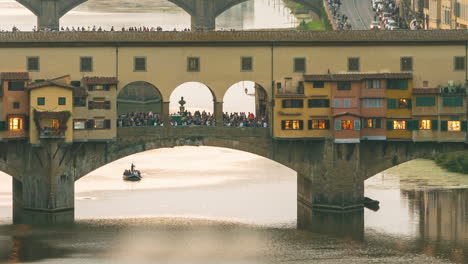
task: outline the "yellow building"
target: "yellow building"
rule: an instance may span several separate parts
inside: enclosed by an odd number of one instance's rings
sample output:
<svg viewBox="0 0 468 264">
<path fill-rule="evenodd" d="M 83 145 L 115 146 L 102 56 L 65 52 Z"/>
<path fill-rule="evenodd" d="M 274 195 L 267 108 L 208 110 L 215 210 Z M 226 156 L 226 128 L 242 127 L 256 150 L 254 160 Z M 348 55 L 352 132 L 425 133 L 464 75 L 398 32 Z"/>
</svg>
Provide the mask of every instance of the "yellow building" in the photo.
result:
<svg viewBox="0 0 468 264">
<path fill-rule="evenodd" d="M 411 121 L 412 115 L 412 96 L 413 84 L 411 74 L 407 74 L 407 78 L 387 80 L 386 84 L 387 112 L 387 117 L 386 115 L 387 122 L 386 126 L 387 130 L 387 140 L 412 140 L 412 134 L 411 130 L 413 125 Z"/>
<path fill-rule="evenodd" d="M 52 139 L 62 139 L 69 144 L 73 141 L 73 124 L 72 120 L 73 104 L 73 93 L 74 87 L 69 84 L 69 76 L 65 76 L 56 79 L 38 82 L 30 84 L 27 88 L 30 92 L 30 143 L 33 145 L 39 145 L 43 140 Z"/>
<path fill-rule="evenodd" d="M 427 25 L 427 29 L 468 29 L 468 0 L 428 0 L 428 6 L 424 6 L 424 11 L 425 21 Z"/>
</svg>

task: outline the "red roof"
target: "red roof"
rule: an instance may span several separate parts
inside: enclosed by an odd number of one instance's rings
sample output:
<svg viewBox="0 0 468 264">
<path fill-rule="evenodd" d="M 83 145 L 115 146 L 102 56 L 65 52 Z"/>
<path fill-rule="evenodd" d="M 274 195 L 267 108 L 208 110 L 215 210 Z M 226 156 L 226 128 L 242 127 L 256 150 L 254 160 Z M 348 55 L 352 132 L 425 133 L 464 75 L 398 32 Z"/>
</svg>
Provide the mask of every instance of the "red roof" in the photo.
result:
<svg viewBox="0 0 468 264">
<path fill-rule="evenodd" d="M 82 81 L 83 81 L 84 84 L 89 85 L 98 85 L 113 84 L 117 84 L 118 82 L 117 78 L 115 77 L 84 77 Z"/>
<path fill-rule="evenodd" d="M 1 73 L 0 74 L 0 79 L 3 80 L 29 80 L 29 73 L 27 72 L 3 72 Z"/>
</svg>

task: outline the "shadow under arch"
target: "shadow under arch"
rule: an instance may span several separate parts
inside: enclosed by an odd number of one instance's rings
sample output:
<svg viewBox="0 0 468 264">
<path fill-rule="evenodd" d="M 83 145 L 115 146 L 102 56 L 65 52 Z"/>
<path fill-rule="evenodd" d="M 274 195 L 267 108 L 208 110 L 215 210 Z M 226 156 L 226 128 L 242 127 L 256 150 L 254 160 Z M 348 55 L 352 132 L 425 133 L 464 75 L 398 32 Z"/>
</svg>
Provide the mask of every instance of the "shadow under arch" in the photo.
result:
<svg viewBox="0 0 468 264">
<path fill-rule="evenodd" d="M 226 98 L 232 95 L 233 89 L 241 89 L 243 94 L 248 97 L 250 97 L 253 99 L 255 108 L 253 112 L 254 112 L 256 117 L 263 117 L 268 118 L 270 111 L 268 101 L 268 94 L 265 88 L 259 83 L 254 81 L 248 80 L 242 80 L 230 86 L 226 91 L 223 97 L 223 102 L 224 112 L 229 112 L 231 101 Z M 234 112 L 239 112 L 238 110 Z M 244 110 L 240 112 L 245 112 Z"/>
<path fill-rule="evenodd" d="M 146 113 L 150 112 L 157 113 L 162 113 L 163 111 L 162 102 L 163 98 L 162 94 L 158 88 L 154 85 L 148 82 L 142 81 L 134 81 L 124 86 L 119 92 L 117 99 L 117 109 L 118 115 L 129 113 Z"/>
</svg>

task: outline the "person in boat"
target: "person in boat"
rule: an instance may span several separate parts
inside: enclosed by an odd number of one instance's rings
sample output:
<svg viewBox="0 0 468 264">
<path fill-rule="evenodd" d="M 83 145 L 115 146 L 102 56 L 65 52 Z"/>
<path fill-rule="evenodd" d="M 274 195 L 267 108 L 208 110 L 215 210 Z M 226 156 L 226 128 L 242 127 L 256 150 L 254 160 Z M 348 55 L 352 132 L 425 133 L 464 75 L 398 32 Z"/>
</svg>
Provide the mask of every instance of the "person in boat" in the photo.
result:
<svg viewBox="0 0 468 264">
<path fill-rule="evenodd" d="M 131 172 L 133 172 L 135 167 L 135 166 L 132 162 L 131 167 Z"/>
</svg>

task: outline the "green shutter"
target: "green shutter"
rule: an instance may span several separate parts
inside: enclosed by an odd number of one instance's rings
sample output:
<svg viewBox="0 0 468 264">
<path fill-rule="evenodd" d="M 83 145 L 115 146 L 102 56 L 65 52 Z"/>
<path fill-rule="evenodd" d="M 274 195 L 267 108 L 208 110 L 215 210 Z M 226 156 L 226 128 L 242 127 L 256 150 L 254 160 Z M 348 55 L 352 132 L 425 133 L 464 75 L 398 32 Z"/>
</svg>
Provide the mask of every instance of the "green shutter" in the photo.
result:
<svg viewBox="0 0 468 264">
<path fill-rule="evenodd" d="M 0 121 L 0 131 L 6 131 L 7 129 L 7 122 L 5 121 Z"/>
<path fill-rule="evenodd" d="M 388 99 L 387 102 L 387 108 L 390 109 L 396 109 L 396 99 Z"/>
<path fill-rule="evenodd" d="M 335 120 L 334 123 L 334 129 L 337 131 L 341 130 L 341 120 Z"/>
<path fill-rule="evenodd" d="M 467 127 L 468 123 L 467 121 L 462 121 L 461 124 L 461 130 L 465 132 L 467 131 Z"/>
<path fill-rule="evenodd" d="M 448 131 L 448 121 L 444 120 L 440 122 L 441 126 L 441 131 Z"/>
<path fill-rule="evenodd" d="M 432 120 L 431 122 L 431 126 L 433 131 L 437 131 L 438 129 L 438 123 L 439 125 L 438 120 Z"/>
<path fill-rule="evenodd" d="M 393 131 L 393 121 L 389 120 L 387 120 L 386 126 L 387 130 L 391 131 L 392 129 Z"/>
<path fill-rule="evenodd" d="M 413 129 L 414 131 L 414 124 L 412 120 L 408 120 L 410 121 L 406 121 L 406 130 L 412 131 Z"/>
<path fill-rule="evenodd" d="M 415 98 L 417 99 L 416 100 L 415 105 L 418 107 L 431 107 L 435 106 L 435 97 L 425 97 L 419 96 Z"/>
<path fill-rule="evenodd" d="M 412 121 L 413 123 L 413 130 L 418 131 L 420 126 L 420 121 L 418 120 L 414 120 Z"/>
<path fill-rule="evenodd" d="M 407 100 L 408 104 L 408 109 L 412 109 L 412 101 L 409 97 Z"/>
<path fill-rule="evenodd" d="M 361 128 L 361 121 L 359 120 L 354 120 L 354 130 L 360 130 Z"/>
</svg>

